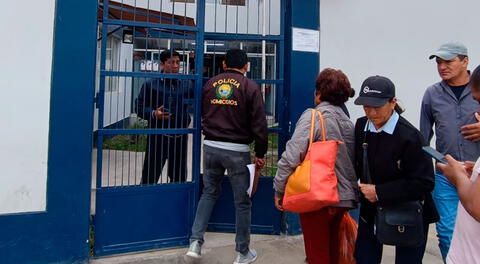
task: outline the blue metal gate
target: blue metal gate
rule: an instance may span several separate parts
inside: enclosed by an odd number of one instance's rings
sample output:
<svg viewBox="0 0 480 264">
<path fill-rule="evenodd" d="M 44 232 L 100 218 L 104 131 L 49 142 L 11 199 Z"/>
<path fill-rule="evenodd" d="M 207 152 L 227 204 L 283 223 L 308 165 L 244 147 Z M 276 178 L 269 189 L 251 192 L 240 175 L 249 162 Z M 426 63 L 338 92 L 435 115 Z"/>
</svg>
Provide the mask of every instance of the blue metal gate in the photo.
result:
<svg viewBox="0 0 480 264">
<path fill-rule="evenodd" d="M 239 29 L 239 23 L 241 24 L 239 8 L 221 8 L 217 5 L 210 9 L 206 16 L 231 18 L 232 24 L 230 28 L 226 25 L 220 26 L 215 23 L 211 25 L 206 25 L 205 42 L 207 47 L 205 57 L 206 65 L 210 59 L 213 65 L 220 62 L 225 51 L 230 48 L 240 48 L 246 50 L 250 60 L 250 70 L 246 75 L 260 84 L 264 96 L 269 128 L 269 148 L 266 157 L 267 163 L 259 182 L 258 191 L 252 200 L 252 221 L 251 232 L 263 234 L 279 234 L 282 229 L 282 214 L 273 207 L 273 178 L 276 172 L 277 161 L 284 149 L 287 133 L 286 129 L 287 125 L 284 110 L 287 102 L 284 96 L 284 54 L 285 44 L 284 40 L 286 4 L 286 0 L 260 0 L 258 1 L 229 1 L 245 5 L 247 10 L 246 15 L 246 30 Z M 233 205 L 233 195 L 228 178 L 225 178 L 222 184 L 222 193 L 210 218 L 209 231 L 235 232 L 235 209 Z M 207 77 L 211 77 L 220 72 L 214 71 Z"/>
<path fill-rule="evenodd" d="M 173 0 L 100 0 L 98 17 L 99 33 L 98 41 L 96 111 L 94 129 L 96 138 L 94 184 L 92 213 L 94 221 L 94 254 L 98 256 L 165 247 L 171 247 L 187 245 L 201 184 L 201 91 L 204 82 L 221 71 L 221 62 L 226 50 L 230 48 L 241 48 L 247 50 L 251 63 L 247 76 L 261 84 L 266 104 L 270 134 L 266 168 L 260 181 L 258 191 L 253 201 L 252 224 L 252 233 L 279 234 L 281 218 L 273 206 L 272 178 L 276 171 L 276 164 L 279 154 L 283 152 L 286 122 L 284 116 L 284 29 L 283 14 L 286 0 Z M 222 195 L 212 216 L 210 229 L 215 231 L 234 231 L 234 212 L 231 192 L 226 178 Z M 168 56 L 167 61 L 163 61 L 165 51 Z"/>
</svg>

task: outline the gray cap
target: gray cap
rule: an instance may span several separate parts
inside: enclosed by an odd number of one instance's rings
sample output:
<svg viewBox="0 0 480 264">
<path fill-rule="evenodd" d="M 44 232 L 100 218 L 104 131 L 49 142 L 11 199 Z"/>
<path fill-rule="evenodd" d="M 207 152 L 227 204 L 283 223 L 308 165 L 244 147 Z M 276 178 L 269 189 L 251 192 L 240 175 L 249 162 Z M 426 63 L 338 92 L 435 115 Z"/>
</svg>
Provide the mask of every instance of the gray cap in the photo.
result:
<svg viewBox="0 0 480 264">
<path fill-rule="evenodd" d="M 429 59 L 432 59 L 438 57 L 445 60 L 451 60 L 460 55 L 468 56 L 468 51 L 466 47 L 463 44 L 459 43 L 446 43 L 440 46 L 440 47 L 434 54 L 430 55 Z"/>
</svg>

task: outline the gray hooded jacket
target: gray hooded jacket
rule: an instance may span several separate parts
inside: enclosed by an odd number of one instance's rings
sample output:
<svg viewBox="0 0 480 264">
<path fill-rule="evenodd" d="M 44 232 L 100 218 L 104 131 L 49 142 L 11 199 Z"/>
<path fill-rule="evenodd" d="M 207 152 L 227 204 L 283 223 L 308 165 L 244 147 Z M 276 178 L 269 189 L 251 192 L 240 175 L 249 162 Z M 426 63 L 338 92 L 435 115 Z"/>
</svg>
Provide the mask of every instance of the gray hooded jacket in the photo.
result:
<svg viewBox="0 0 480 264">
<path fill-rule="evenodd" d="M 354 125 L 340 107 L 331 104 L 327 102 L 323 102 L 314 109 L 322 112 L 325 122 L 326 136 L 327 140 L 337 140 L 345 143 L 339 145 L 335 167 L 335 172 L 337 176 L 338 182 L 339 203 L 333 206 L 355 208 L 358 201 L 358 186 L 354 166 Z M 311 109 L 307 109 L 301 116 L 297 123 L 294 133 L 291 139 L 287 142 L 286 149 L 278 163 L 278 167 L 276 175 L 274 179 L 274 187 L 277 197 L 283 197 L 288 177 L 293 173 L 296 168 L 304 159 L 306 155 L 309 143 L 309 136 L 311 124 Z M 317 114 L 316 119 L 314 135 L 314 142 L 321 140 L 321 125 Z"/>
</svg>

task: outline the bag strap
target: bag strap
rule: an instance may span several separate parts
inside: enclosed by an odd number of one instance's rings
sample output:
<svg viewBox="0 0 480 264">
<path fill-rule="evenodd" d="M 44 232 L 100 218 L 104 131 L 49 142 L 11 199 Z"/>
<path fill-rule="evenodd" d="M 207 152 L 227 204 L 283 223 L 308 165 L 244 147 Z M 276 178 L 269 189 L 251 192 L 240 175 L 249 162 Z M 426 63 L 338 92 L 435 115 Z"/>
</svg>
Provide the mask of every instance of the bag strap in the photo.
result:
<svg viewBox="0 0 480 264">
<path fill-rule="evenodd" d="M 325 124 L 324 118 L 322 113 L 320 112 L 322 111 L 316 111 L 319 116 L 321 123 L 322 137 L 322 141 L 326 141 L 326 137 Z"/>
<path fill-rule="evenodd" d="M 326 141 L 325 126 L 325 124 L 323 116 L 321 112 L 314 109 L 312 109 L 311 116 L 311 124 L 309 142 L 309 148 L 307 149 L 310 149 L 313 143 L 314 134 L 315 124 L 316 119 L 315 118 L 315 113 L 317 113 L 320 119 L 322 134 L 322 141 Z"/>
<path fill-rule="evenodd" d="M 362 146 L 363 150 L 363 180 L 368 184 L 372 184 L 372 180 L 371 178 L 369 166 L 368 161 L 368 151 L 367 134 L 369 127 L 369 122 L 371 122 L 367 119 L 366 127 L 364 135 L 364 138 Z"/>
</svg>

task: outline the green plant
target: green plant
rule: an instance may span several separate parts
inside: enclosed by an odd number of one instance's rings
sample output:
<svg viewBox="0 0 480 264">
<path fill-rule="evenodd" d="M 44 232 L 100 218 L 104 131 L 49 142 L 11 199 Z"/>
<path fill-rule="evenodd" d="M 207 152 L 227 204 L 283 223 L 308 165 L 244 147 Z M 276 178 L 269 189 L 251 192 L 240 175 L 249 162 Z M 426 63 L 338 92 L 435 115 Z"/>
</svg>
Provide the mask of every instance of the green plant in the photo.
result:
<svg viewBox="0 0 480 264">
<path fill-rule="evenodd" d="M 141 152 L 145 152 L 146 148 L 147 135 L 117 135 L 110 138 L 105 139 L 103 143 L 103 149 L 118 150 L 128 151 Z M 138 121 L 128 129 L 142 129 L 146 127 L 146 122 L 142 121 Z"/>
<path fill-rule="evenodd" d="M 276 149 L 278 149 L 278 134 L 274 134 L 272 133 L 270 134 L 269 134 L 268 138 L 268 142 L 269 148 Z"/>
<path fill-rule="evenodd" d="M 277 169 L 278 169 L 276 160 L 270 164 L 267 164 L 263 170 L 262 173 L 263 176 L 272 177 L 274 177 L 276 175 Z"/>
<path fill-rule="evenodd" d="M 265 156 L 266 164 L 264 168 L 261 172 L 262 176 L 273 177 L 276 175 L 278 158 L 278 134 L 274 133 L 270 133 L 268 136 L 268 150 Z M 252 161 L 255 157 L 254 156 L 254 144 L 253 142 L 250 146 Z"/>
<path fill-rule="evenodd" d="M 142 152 L 146 151 L 146 143 L 147 135 L 117 135 L 113 137 L 104 140 L 103 147 L 104 149 L 119 150 L 127 151 Z"/>
<path fill-rule="evenodd" d="M 94 225 L 92 224 L 90 224 L 89 229 L 89 240 L 88 238 L 89 246 L 89 254 L 90 256 L 94 256 L 94 246 L 95 236 Z"/>
</svg>

